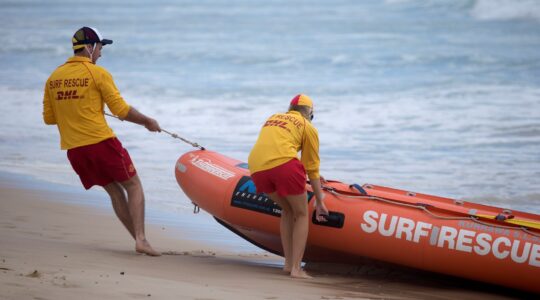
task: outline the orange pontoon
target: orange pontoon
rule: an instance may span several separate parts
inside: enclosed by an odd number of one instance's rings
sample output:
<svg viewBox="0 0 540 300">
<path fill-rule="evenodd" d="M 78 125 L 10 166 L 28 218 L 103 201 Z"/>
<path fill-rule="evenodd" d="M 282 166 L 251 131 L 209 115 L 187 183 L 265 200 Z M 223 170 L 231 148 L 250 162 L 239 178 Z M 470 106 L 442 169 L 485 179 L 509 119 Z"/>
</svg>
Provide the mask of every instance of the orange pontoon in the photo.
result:
<svg viewBox="0 0 540 300">
<path fill-rule="evenodd" d="M 366 184 L 362 186 L 330 181 L 324 187 L 326 194 L 325 203 L 331 214 L 328 223 L 319 223 L 312 217 L 304 261 L 351 263 L 359 263 L 364 257 L 420 269 L 477 280 L 523 290 L 540 293 L 540 215 L 510 210 L 473 203 Z M 178 183 L 192 202 L 212 215 L 218 222 L 250 242 L 268 251 L 282 255 L 279 228 L 280 208 L 263 194 L 257 194 L 246 164 L 212 151 L 192 151 L 181 156 L 176 163 L 175 172 Z M 313 212 L 311 188 L 308 184 L 308 198 L 311 216 Z"/>
</svg>

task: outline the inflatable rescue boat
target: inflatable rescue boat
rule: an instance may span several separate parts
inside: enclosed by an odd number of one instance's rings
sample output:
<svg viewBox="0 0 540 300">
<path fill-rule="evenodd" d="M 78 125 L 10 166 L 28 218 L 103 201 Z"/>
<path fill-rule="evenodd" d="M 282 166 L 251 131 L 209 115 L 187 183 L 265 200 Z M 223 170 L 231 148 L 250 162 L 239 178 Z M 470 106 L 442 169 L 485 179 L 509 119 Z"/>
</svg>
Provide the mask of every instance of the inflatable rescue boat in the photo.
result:
<svg viewBox="0 0 540 300">
<path fill-rule="evenodd" d="M 540 215 L 489 206 L 368 184 L 360 185 L 329 181 L 324 184 L 325 203 L 330 213 L 328 222 L 320 223 L 314 217 L 311 186 L 307 185 L 311 219 L 304 261 L 358 264 L 365 258 L 373 259 L 415 268 L 486 282 L 523 290 L 540 293 Z M 194 204 L 211 214 L 222 225 L 258 247 L 282 256 L 279 228 L 280 207 L 263 194 L 257 194 L 246 163 L 233 159 L 212 151 L 199 150 L 186 153 L 179 158 L 175 167 L 175 176 L 181 188 Z"/>
</svg>

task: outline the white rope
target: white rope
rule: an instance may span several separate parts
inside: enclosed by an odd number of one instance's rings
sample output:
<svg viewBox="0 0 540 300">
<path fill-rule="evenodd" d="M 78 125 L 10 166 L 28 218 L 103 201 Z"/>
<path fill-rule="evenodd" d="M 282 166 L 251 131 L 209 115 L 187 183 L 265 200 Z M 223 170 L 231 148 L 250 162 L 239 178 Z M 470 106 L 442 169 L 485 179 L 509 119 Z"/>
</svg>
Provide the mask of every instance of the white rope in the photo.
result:
<svg viewBox="0 0 540 300">
<path fill-rule="evenodd" d="M 387 203 L 418 209 L 422 210 L 429 214 L 435 218 L 447 220 L 468 220 L 471 218 L 467 217 L 449 217 L 441 216 L 437 215 L 430 211 L 424 206 L 404 203 L 399 202 L 388 199 L 382 198 L 375 196 L 364 196 L 344 195 L 340 194 L 333 190 L 330 190 L 329 192 L 339 197 L 344 197 L 360 199 L 374 200 Z"/>
<path fill-rule="evenodd" d="M 200 149 L 201 150 L 205 150 L 205 148 L 197 143 L 193 142 L 190 141 L 182 137 L 175 133 L 172 133 L 162 128 L 161 127 L 161 131 L 169 135 L 174 138 L 179 139 L 184 142 L 191 145 L 192 146 Z M 116 116 L 105 112 L 104 114 L 106 115 L 120 120 L 123 121 L 123 120 Z"/>
<path fill-rule="evenodd" d="M 470 220 L 474 222 L 478 223 L 482 225 L 500 228 L 513 230 L 518 229 L 523 231 L 533 236 L 540 237 L 540 234 L 530 231 L 529 228 L 522 226 L 518 227 L 493 224 L 487 223 L 479 220 L 479 216 L 470 215 L 466 217 L 451 217 L 441 216 L 434 213 L 430 211 L 427 207 L 420 205 L 415 205 L 411 204 L 403 203 L 396 201 L 375 196 L 347 195 L 340 194 L 331 188 L 326 190 L 338 197 L 345 197 L 350 198 L 361 199 L 374 200 L 383 202 L 422 210 L 433 217 L 437 219 L 450 220 Z"/>
</svg>

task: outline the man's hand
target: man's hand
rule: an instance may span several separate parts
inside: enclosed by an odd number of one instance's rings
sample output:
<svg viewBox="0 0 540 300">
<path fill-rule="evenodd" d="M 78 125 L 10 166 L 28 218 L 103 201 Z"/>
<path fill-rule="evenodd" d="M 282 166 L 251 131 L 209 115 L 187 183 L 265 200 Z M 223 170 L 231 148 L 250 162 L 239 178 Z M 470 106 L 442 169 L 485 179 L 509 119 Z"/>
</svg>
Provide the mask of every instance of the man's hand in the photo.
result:
<svg viewBox="0 0 540 300">
<path fill-rule="evenodd" d="M 131 106 L 126 117 L 123 119 L 140 125 L 141 125 L 145 126 L 149 131 L 154 132 L 160 132 L 162 131 L 158 123 L 155 119 L 148 117 L 140 112 L 132 106 Z"/>
<path fill-rule="evenodd" d="M 327 220 L 326 218 L 329 214 L 329 212 L 324 203 L 321 203 L 321 205 L 317 205 L 316 208 L 316 220 L 320 222 L 326 222 Z"/>
<path fill-rule="evenodd" d="M 325 216 L 328 216 L 328 211 L 324 203 L 325 194 L 322 189 L 321 186 L 322 186 L 320 178 L 310 178 L 311 185 L 316 198 L 315 205 L 316 218 L 318 222 L 323 222 L 327 221 Z"/>
<path fill-rule="evenodd" d="M 315 202 L 315 206 L 316 220 L 320 222 L 325 222 L 327 221 L 326 217 L 330 214 L 324 203 L 324 199 L 325 195 L 326 194 L 322 193 L 319 195 L 315 197 L 317 197 L 317 201 Z"/>
<path fill-rule="evenodd" d="M 149 118 L 147 118 L 144 124 L 144 125 L 149 131 L 154 132 L 161 132 L 161 129 L 158 123 L 155 119 Z"/>
</svg>

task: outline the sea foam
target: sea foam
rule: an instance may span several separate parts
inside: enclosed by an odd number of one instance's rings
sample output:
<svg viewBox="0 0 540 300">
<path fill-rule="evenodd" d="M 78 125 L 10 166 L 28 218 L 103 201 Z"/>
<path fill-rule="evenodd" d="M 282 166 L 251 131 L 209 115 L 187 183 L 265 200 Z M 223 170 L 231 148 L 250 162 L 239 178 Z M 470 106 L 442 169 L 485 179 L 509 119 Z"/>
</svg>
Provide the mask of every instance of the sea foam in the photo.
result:
<svg viewBox="0 0 540 300">
<path fill-rule="evenodd" d="M 480 20 L 529 20 L 540 21 L 540 1 L 536 0 L 477 0 L 471 10 L 471 15 Z"/>
</svg>

